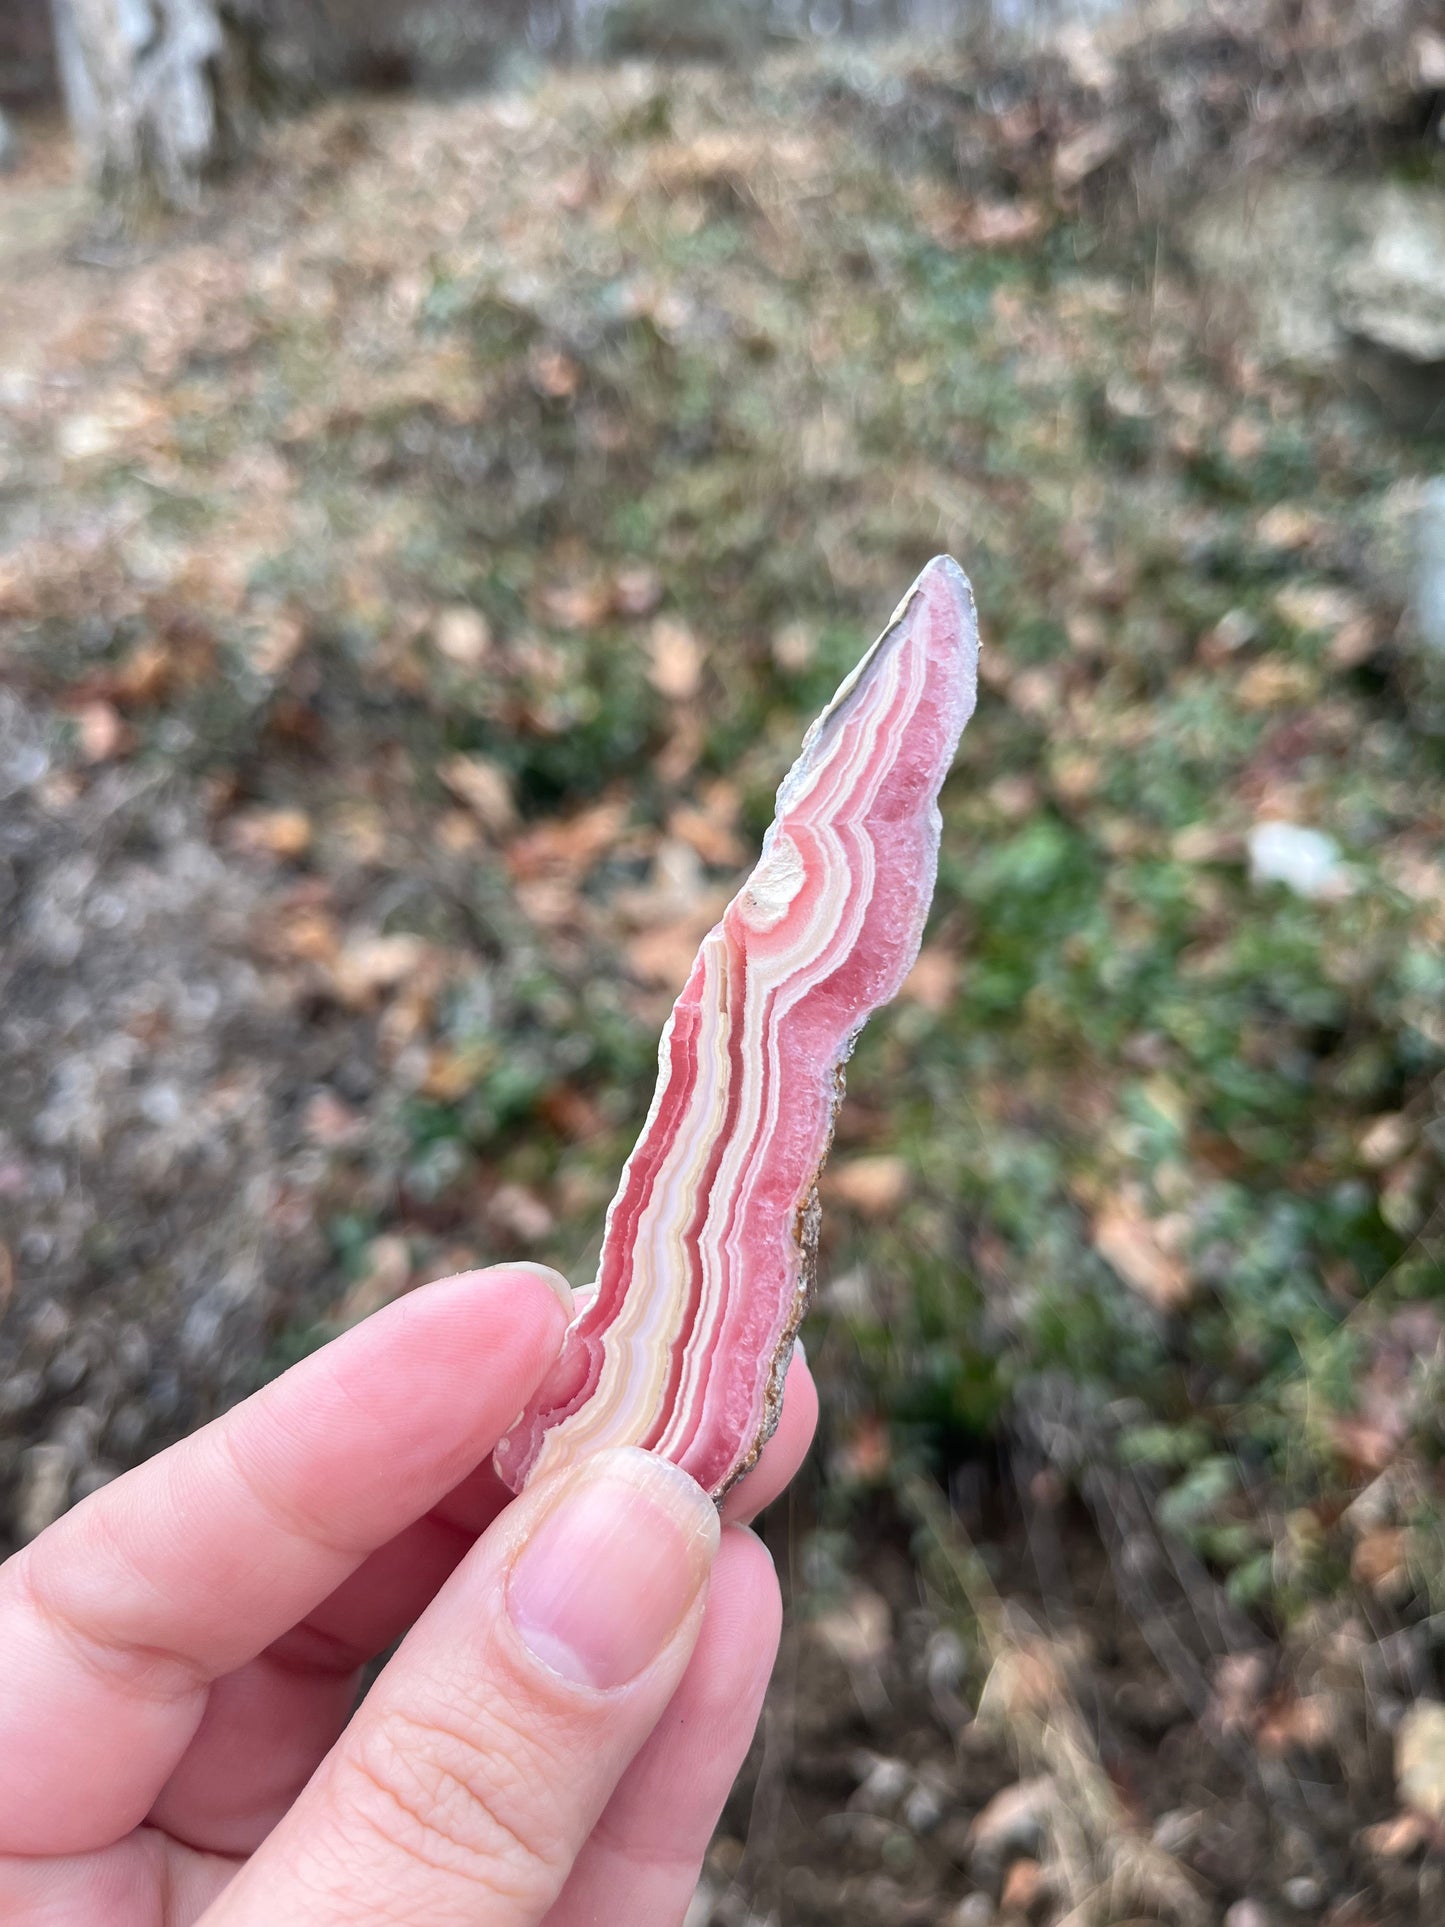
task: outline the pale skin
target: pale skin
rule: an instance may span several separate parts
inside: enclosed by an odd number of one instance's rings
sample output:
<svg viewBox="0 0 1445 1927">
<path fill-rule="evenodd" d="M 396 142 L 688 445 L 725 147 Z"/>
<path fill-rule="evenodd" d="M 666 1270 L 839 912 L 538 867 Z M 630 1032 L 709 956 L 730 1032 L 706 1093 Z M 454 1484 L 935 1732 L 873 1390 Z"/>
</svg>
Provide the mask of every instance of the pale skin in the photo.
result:
<svg viewBox="0 0 1445 1927">
<path fill-rule="evenodd" d="M 492 1448 L 555 1359 L 568 1317 L 566 1284 L 540 1267 L 510 1265 L 427 1285 L 338 1339 L 217 1421 L 86 1499 L 0 1569 L 0 1920 L 19 1927 L 659 1927 L 682 1922 L 715 1821 L 749 1745 L 776 1649 L 781 1607 L 772 1561 L 745 1523 L 786 1486 L 812 1438 L 817 1398 L 800 1357 L 789 1374 L 783 1420 L 757 1467 L 718 1510 L 683 1474 L 639 1452 L 604 1453 L 512 1499 L 489 1468 Z M 407 1635 L 354 1712 L 362 1667 Z"/>
</svg>

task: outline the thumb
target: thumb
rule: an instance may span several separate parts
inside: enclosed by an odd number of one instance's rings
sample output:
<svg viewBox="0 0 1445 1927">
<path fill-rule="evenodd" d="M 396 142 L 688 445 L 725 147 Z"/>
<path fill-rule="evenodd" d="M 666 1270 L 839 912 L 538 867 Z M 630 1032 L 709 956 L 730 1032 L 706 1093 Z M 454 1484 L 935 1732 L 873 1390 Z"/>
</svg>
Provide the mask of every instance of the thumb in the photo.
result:
<svg viewBox="0 0 1445 1927">
<path fill-rule="evenodd" d="M 686 1473 L 643 1451 L 601 1452 L 525 1493 L 484 1534 L 402 1645 L 295 1806 L 204 1917 L 205 1927 L 272 1927 L 305 1920 L 309 1927 L 420 1926 L 533 1927 L 545 1916 L 623 1771 L 665 1711 L 696 1640 L 719 1529 L 716 1507 Z"/>
</svg>

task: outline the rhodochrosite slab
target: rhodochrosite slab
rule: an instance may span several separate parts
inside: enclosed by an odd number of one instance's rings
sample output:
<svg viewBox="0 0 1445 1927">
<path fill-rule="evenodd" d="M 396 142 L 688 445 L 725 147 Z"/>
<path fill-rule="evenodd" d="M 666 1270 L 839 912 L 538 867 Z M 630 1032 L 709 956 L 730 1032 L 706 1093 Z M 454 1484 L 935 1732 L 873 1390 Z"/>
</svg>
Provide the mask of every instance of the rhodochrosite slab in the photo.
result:
<svg viewBox="0 0 1445 1927">
<path fill-rule="evenodd" d="M 672 1458 L 718 1497 L 753 1464 L 777 1420 L 787 1365 L 811 1285 L 818 1224 L 817 1186 L 843 1087 L 842 1069 L 867 1015 L 894 995 L 916 956 L 935 881 L 940 824 L 936 798 L 976 698 L 977 632 L 971 590 L 956 562 L 940 556 L 922 572 L 888 626 L 807 734 L 799 759 L 782 784 L 757 868 L 704 942 L 662 1037 L 653 1106 L 608 1213 L 596 1291 L 570 1329 L 556 1368 L 496 1453 L 497 1470 L 514 1489 L 586 1452 L 626 1443 Z"/>
</svg>

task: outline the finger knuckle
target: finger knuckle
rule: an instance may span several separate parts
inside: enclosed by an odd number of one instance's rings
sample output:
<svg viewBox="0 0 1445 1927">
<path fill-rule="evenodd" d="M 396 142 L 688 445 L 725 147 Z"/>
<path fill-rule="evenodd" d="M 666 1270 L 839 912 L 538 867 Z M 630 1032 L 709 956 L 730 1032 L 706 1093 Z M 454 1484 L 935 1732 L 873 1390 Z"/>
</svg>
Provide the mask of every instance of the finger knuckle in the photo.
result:
<svg viewBox="0 0 1445 1927">
<path fill-rule="evenodd" d="M 203 1666 L 185 1655 L 141 1636 L 124 1625 L 105 1621 L 84 1596 L 76 1597 L 63 1562 L 47 1563 L 21 1555 L 11 1579 L 11 1603 L 88 1676 L 107 1687 L 118 1685 L 129 1695 L 158 1705 L 173 1705 L 204 1693 L 208 1683 Z M 92 1566 L 99 1566 L 107 1557 L 112 1571 L 124 1576 L 125 1569 L 118 1554 L 113 1557 L 108 1524 L 98 1515 L 91 1523 Z"/>
<path fill-rule="evenodd" d="M 269 1529 L 295 1540 L 350 1559 L 371 1548 L 336 1534 L 331 1514 L 288 1481 L 268 1472 L 252 1441 L 249 1428 L 222 1420 L 213 1430 L 210 1443 L 230 1481 Z"/>
<path fill-rule="evenodd" d="M 353 1818 L 395 1855 L 513 1900 L 520 1910 L 545 1908 L 559 1887 L 572 1857 L 554 1793 L 559 1776 L 539 1735 L 490 1713 L 464 1729 L 441 1713 L 392 1708 L 363 1726 L 352 1751 L 349 1802 Z"/>
</svg>

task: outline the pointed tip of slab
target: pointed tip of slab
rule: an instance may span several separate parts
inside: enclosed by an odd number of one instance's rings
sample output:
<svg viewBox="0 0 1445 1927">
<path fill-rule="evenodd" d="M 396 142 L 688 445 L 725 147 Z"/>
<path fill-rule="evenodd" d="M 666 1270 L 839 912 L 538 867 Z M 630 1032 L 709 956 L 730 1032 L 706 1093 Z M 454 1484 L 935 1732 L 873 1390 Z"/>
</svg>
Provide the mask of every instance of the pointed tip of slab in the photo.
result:
<svg viewBox="0 0 1445 1927">
<path fill-rule="evenodd" d="M 951 555 L 944 553 L 933 558 L 923 569 L 905 596 L 894 619 L 898 621 L 915 597 L 921 597 L 931 612 L 945 620 L 957 621 L 960 644 L 966 654 L 976 658 L 978 647 L 978 633 L 976 609 L 971 583 L 965 572 Z"/>
<path fill-rule="evenodd" d="M 945 553 L 931 558 L 907 590 L 882 631 L 840 685 L 833 698 L 806 733 L 800 758 L 778 792 L 779 809 L 787 804 L 833 724 L 848 707 L 856 692 L 871 676 L 889 648 L 915 633 L 918 616 L 926 616 L 932 636 L 952 639 L 962 660 L 961 697 L 956 724 L 961 732 L 976 703 L 979 638 L 975 603 L 970 580 L 953 556 Z"/>
<path fill-rule="evenodd" d="M 966 573 L 951 555 L 944 553 L 933 558 L 920 573 L 903 606 L 914 596 L 920 596 L 934 622 L 942 624 L 956 636 L 958 650 L 965 661 L 968 692 L 966 715 L 971 712 L 976 700 L 978 655 L 980 646 L 976 606 L 971 583 Z"/>
<path fill-rule="evenodd" d="M 914 585 L 915 589 L 941 579 L 962 590 L 971 598 L 971 586 L 964 570 L 951 554 L 941 552 L 930 560 L 921 571 Z"/>
</svg>

